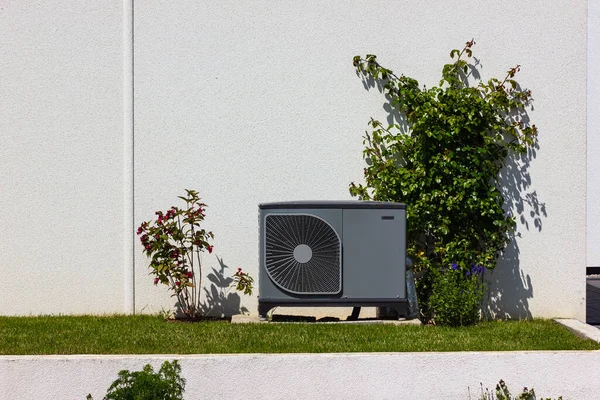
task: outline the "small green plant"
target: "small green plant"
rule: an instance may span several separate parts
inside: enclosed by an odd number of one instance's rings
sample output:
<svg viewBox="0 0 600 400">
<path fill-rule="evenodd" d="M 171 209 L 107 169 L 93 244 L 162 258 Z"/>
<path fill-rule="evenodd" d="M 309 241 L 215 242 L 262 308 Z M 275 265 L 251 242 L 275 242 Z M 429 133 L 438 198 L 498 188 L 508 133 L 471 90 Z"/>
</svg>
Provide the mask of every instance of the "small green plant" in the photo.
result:
<svg viewBox="0 0 600 400">
<path fill-rule="evenodd" d="M 105 400 L 182 400 L 185 387 L 185 379 L 180 376 L 181 368 L 177 360 L 172 361 L 174 362 L 165 361 L 158 372 L 155 372 L 150 364 L 145 365 L 141 371 L 130 372 L 129 370 L 123 370 L 118 373 L 118 377 L 110 386 L 104 399 Z M 92 400 L 92 396 L 88 394 L 87 399 Z"/>
<path fill-rule="evenodd" d="M 377 85 L 385 95 L 393 110 L 394 122 L 386 126 L 374 118 L 368 123 L 372 129 L 365 134 L 363 155 L 367 164 L 364 170 L 364 184 L 350 183 L 350 193 L 364 200 L 393 201 L 407 203 L 407 253 L 414 260 L 420 309 L 424 323 L 440 313 L 448 313 L 453 306 L 462 307 L 435 291 L 446 290 L 448 277 L 438 272 L 457 264 L 466 282 L 458 280 L 461 287 L 470 285 L 466 275 L 475 265 L 493 270 L 499 255 L 507 245 L 515 224 L 514 217 L 505 213 L 499 174 L 507 158 L 524 156 L 535 144 L 536 126 L 529 124 L 526 108 L 531 100 L 531 91 L 521 88 L 513 78 L 520 69 L 519 65 L 509 69 L 504 79 L 493 78 L 484 83 L 479 77 L 476 64 L 469 64 L 474 43 L 472 39 L 462 50 L 454 49 L 449 53 L 454 62 L 444 65 L 439 86 L 421 88 L 417 80 L 403 75 L 398 76 L 378 63 L 376 55 L 354 56 L 354 66 L 366 85 Z M 463 290 L 459 293 L 480 293 Z M 475 321 L 467 318 L 468 324 Z"/>
<path fill-rule="evenodd" d="M 201 202 L 198 193 L 193 190 L 186 190 L 186 196 L 179 196 L 186 204 L 185 209 L 173 206 L 165 212 L 156 211 L 157 221 L 144 221 L 138 229 L 137 233 L 144 248 L 144 252 L 150 259 L 150 274 L 155 275 L 154 284 L 162 284 L 167 285 L 177 299 L 181 309 L 186 318 L 194 320 L 201 317 L 201 302 L 202 274 L 201 253 L 206 251 L 210 254 L 213 250 L 213 246 L 210 242 L 214 237 L 213 233 L 201 227 L 205 217 L 206 204 Z M 242 291 L 246 294 L 251 295 L 253 287 L 253 281 L 251 277 L 239 269 L 234 278 L 236 289 Z"/>
<path fill-rule="evenodd" d="M 471 270 L 464 273 L 457 264 L 452 264 L 451 268 L 445 269 L 436 274 L 433 283 L 432 293 L 429 300 L 431 308 L 435 310 L 435 320 L 436 324 L 451 326 L 464 326 L 473 324 L 478 321 L 480 317 L 481 301 L 485 288 L 482 278 L 484 271 L 483 266 L 473 266 Z"/>
<path fill-rule="evenodd" d="M 536 400 L 537 398 L 535 392 L 533 388 L 529 389 L 526 387 L 524 387 L 521 393 L 515 397 L 510 392 L 507 386 L 503 380 L 500 380 L 496 386 L 495 397 L 487 388 L 484 393 L 483 386 L 481 389 L 481 393 L 480 400 Z M 550 398 L 543 398 L 539 400 L 553 400 Z M 562 396 L 561 396 L 556 400 L 562 400 Z"/>
</svg>

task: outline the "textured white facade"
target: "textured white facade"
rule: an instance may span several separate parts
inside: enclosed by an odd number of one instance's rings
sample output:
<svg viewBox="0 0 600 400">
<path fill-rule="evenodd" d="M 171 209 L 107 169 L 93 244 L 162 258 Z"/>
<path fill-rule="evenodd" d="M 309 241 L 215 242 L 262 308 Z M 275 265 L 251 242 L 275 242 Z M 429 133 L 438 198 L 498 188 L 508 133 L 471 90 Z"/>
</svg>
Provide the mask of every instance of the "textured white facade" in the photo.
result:
<svg viewBox="0 0 600 400">
<path fill-rule="evenodd" d="M 128 195 L 133 193 L 134 226 L 154 217 L 155 210 L 169 208 L 187 188 L 196 189 L 209 206 L 206 224 L 215 234 L 215 252 L 204 257 L 205 270 L 220 269 L 218 259 L 228 266 L 225 276 L 240 267 L 257 277 L 258 243 L 257 205 L 261 202 L 301 199 L 349 199 L 348 183 L 362 180 L 362 135 L 371 116 L 385 118 L 384 97 L 375 90 L 366 91 L 351 65 L 353 55 L 375 53 L 383 64 L 428 86 L 436 84 L 450 51 L 474 37 L 483 79 L 499 77 L 516 64 L 523 66 L 517 81 L 533 90 L 535 109 L 528 114 L 539 129 L 539 147 L 527 170 L 530 180 L 513 201 L 521 235 L 491 278 L 495 283 L 493 310 L 498 315 L 585 318 L 586 214 L 586 2 L 523 3 L 512 0 L 494 4 L 471 1 L 449 1 L 430 4 L 414 1 L 320 2 L 221 1 L 137 2 L 133 10 L 133 116 L 135 124 L 132 161 L 127 142 L 130 111 L 124 91 L 130 78 L 122 49 L 127 46 L 127 8 L 120 2 L 58 6 L 42 1 L 36 5 L 6 4 L 1 11 L 2 93 L 0 201 L 8 228 L 0 245 L 0 273 L 27 281 L 23 289 L 11 279 L 0 280 L 0 314 L 79 313 L 106 313 L 132 310 L 152 312 L 174 305 L 164 287 L 153 287 L 139 243 L 135 247 L 135 288 L 127 292 L 130 262 L 126 243 L 136 238 L 130 225 Z M 224 309 L 237 313 L 242 308 L 256 314 L 256 298 L 242 298 L 240 305 L 234 295 Z M 514 187 L 524 186 L 513 175 L 505 178 Z M 126 167 L 133 161 L 132 177 Z"/>
<path fill-rule="evenodd" d="M 90 392 L 95 400 L 102 398 L 121 369 L 140 370 L 149 362 L 157 371 L 164 361 L 178 359 L 182 369 L 181 375 L 187 380 L 184 398 L 189 399 L 328 399 L 332 398 L 355 399 L 479 399 L 482 387 L 493 391 L 500 378 L 504 380 L 513 394 L 519 393 L 523 387 L 534 388 L 539 398 L 556 398 L 590 400 L 599 398 L 600 384 L 595 373 L 600 367 L 600 351 L 573 351 L 543 352 L 387 353 L 247 355 L 219 355 L 101 356 L 0 356 L 0 397 L 13 400 L 46 399 L 83 399 Z"/>
<path fill-rule="evenodd" d="M 2 2 L 0 6 L 0 116 L 0 208 L 3 214 L 0 249 L 0 314 L 114 313 L 123 311 L 123 235 L 131 234 L 123 229 L 123 188 L 122 25 L 122 3 L 118 1 L 69 3 L 46 1 Z"/>
<path fill-rule="evenodd" d="M 591 267 L 600 267 L 600 3 L 596 1 L 588 1 L 588 94 L 587 117 L 588 123 L 587 144 L 588 180 L 587 203 L 587 265 Z"/>
</svg>

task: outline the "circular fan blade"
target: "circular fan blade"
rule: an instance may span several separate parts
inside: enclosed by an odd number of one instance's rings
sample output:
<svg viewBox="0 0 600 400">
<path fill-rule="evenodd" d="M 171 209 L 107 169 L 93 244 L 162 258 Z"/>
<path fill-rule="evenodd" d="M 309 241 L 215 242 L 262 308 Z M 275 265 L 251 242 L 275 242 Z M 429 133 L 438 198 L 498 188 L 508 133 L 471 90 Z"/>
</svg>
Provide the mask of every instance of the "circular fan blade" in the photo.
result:
<svg viewBox="0 0 600 400">
<path fill-rule="evenodd" d="M 265 237 L 265 265 L 268 275 L 275 284 L 286 291 L 297 294 L 338 294 L 341 290 L 341 247 L 340 238 L 332 227 L 324 220 L 316 216 L 301 214 L 271 214 L 266 216 Z"/>
</svg>

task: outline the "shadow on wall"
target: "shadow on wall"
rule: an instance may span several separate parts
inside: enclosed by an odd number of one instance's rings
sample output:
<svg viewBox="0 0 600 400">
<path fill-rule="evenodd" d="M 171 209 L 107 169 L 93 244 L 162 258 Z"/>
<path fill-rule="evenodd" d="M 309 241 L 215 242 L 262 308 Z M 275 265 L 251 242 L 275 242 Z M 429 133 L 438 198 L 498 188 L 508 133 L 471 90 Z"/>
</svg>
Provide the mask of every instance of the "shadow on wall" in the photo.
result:
<svg viewBox="0 0 600 400">
<path fill-rule="evenodd" d="M 543 218 L 547 217 L 546 205 L 540 201 L 537 192 L 532 189 L 531 178 L 528 170 L 533 159 L 535 159 L 539 144 L 536 139 L 533 147 L 529 149 L 527 153 L 518 158 L 507 159 L 505 167 L 500 174 L 500 189 L 505 201 L 504 210 L 513 211 L 517 224 L 515 232 L 510 238 L 510 243 L 498 261 L 496 269 L 488 274 L 487 279 L 490 283 L 489 290 L 484 306 L 484 310 L 488 317 L 508 319 L 509 318 L 532 318 L 529 308 L 529 299 L 533 298 L 534 292 L 530 276 L 521 270 L 519 257 L 520 253 L 516 238 L 519 237 L 522 229 L 541 232 L 543 225 Z M 529 122 L 529 118 L 526 112 L 516 116 L 525 122 Z"/>
<path fill-rule="evenodd" d="M 484 301 L 484 315 L 488 318 L 507 319 L 533 318 L 529 308 L 529 301 L 533 296 L 533 288 L 530 276 L 524 274 L 520 268 L 519 253 L 519 249 L 513 234 L 513 236 L 508 246 L 497 263 L 496 269 L 487 274 L 486 279 L 489 283 L 489 287 L 487 295 Z"/>
<path fill-rule="evenodd" d="M 244 314 L 248 313 L 248 309 L 241 306 L 241 299 L 238 293 L 231 293 L 233 280 L 230 276 L 225 274 L 225 270 L 230 269 L 224 262 L 222 258 L 217 258 L 219 265 L 219 269 L 212 268 L 212 272 L 208 274 L 207 278 L 211 282 L 209 290 L 204 286 L 205 301 L 201 305 L 201 310 L 203 315 L 217 317 L 230 316 L 238 314 Z"/>
</svg>

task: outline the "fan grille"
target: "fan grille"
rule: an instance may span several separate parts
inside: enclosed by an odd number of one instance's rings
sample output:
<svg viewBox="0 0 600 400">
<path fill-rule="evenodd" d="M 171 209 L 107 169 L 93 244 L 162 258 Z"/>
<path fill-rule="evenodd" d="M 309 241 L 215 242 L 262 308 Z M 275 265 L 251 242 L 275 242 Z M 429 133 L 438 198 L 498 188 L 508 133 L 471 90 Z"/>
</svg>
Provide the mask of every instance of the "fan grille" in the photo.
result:
<svg viewBox="0 0 600 400">
<path fill-rule="evenodd" d="M 276 285 L 290 292 L 300 294 L 338 294 L 341 290 L 341 279 L 340 240 L 334 229 L 324 220 L 315 216 L 300 214 L 272 214 L 266 216 L 265 241 L 265 265 L 267 273 Z"/>
</svg>

